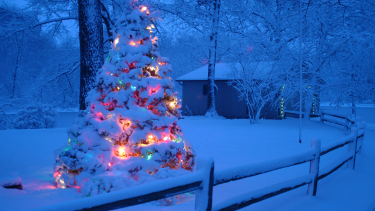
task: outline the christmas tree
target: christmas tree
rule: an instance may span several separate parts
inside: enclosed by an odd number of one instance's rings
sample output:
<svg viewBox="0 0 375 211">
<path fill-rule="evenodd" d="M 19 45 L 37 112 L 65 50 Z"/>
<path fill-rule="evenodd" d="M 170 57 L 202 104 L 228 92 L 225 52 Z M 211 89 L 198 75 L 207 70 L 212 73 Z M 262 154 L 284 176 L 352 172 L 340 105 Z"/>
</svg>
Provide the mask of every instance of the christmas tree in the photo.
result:
<svg viewBox="0 0 375 211">
<path fill-rule="evenodd" d="M 55 152 L 56 160 L 54 177 L 57 186 L 62 188 L 79 186 L 85 195 L 93 195 L 133 186 L 146 182 L 184 174 L 193 170 L 194 162 L 194 154 L 191 148 L 182 137 L 181 129 L 177 124 L 177 120 L 180 116 L 180 101 L 177 97 L 177 93 L 173 92 L 174 82 L 168 75 L 171 69 L 168 59 L 160 56 L 158 49 L 157 37 L 151 36 L 155 27 L 153 24 L 158 18 L 157 12 L 149 12 L 148 8 L 142 5 L 136 6 L 135 1 L 125 0 L 123 4 L 123 12 L 117 17 L 116 26 L 113 31 L 114 41 L 111 49 L 103 67 L 98 71 L 95 88 L 89 92 L 86 99 L 87 111 L 81 111 L 73 126 L 68 131 L 68 141 L 65 147 Z"/>
</svg>

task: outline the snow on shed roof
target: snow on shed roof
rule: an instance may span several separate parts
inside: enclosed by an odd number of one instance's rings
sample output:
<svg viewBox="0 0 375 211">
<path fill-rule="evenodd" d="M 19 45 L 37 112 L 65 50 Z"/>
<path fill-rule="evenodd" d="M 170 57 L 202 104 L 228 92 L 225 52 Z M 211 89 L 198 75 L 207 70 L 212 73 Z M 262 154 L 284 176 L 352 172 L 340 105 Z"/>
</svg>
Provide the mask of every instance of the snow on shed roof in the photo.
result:
<svg viewBox="0 0 375 211">
<path fill-rule="evenodd" d="M 208 80 L 208 65 L 206 65 L 204 66 L 199 68 L 182 76 L 181 76 L 176 79 L 177 81 L 180 80 Z M 229 80 L 228 74 L 230 73 L 231 69 L 230 65 L 225 63 L 217 63 L 215 66 L 215 80 Z"/>
<path fill-rule="evenodd" d="M 208 65 L 206 65 L 186 74 L 177 78 L 176 81 L 198 80 L 208 80 Z M 232 77 L 231 76 L 231 72 L 232 68 L 231 64 L 223 63 L 216 63 L 215 68 L 215 80 L 230 80 L 234 78 Z M 266 62 L 253 62 L 249 64 L 247 68 L 253 69 L 256 71 L 269 72 L 272 68 L 272 63 Z M 236 68 L 240 68 L 240 64 L 236 64 Z"/>
</svg>

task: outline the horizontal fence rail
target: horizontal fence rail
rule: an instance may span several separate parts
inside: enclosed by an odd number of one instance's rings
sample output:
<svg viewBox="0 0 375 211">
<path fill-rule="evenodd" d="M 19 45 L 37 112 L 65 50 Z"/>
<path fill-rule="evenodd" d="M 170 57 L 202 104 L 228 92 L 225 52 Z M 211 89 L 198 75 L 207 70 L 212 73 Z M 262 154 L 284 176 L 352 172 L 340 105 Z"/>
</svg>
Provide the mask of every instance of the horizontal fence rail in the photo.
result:
<svg viewBox="0 0 375 211">
<path fill-rule="evenodd" d="M 271 186 L 253 191 L 249 193 L 234 197 L 225 201 L 220 203 L 213 207 L 213 210 L 222 210 L 220 211 L 229 210 L 236 210 L 264 200 L 272 197 L 286 192 L 311 183 L 313 179 L 312 175 L 304 175 L 304 176 L 290 180 Z"/>
<path fill-rule="evenodd" d="M 212 158 L 200 157 L 197 163 L 197 172 L 182 176 L 145 184 L 139 186 L 113 192 L 108 194 L 98 195 L 48 206 L 34 209 L 40 211 L 59 211 L 88 210 L 92 211 L 101 210 L 112 210 L 131 206 L 145 203 L 192 191 L 196 191 L 196 202 L 200 202 L 198 206 L 195 206 L 201 210 L 211 210 L 212 206 L 212 191 L 214 164 Z"/>
<path fill-rule="evenodd" d="M 236 210 L 300 187 L 308 184 L 307 194 L 313 196 L 317 195 L 318 180 L 323 179 L 347 163 L 347 168 L 355 169 L 356 154 L 361 152 L 361 150 L 366 129 L 366 123 L 357 118 L 353 122 L 353 118 L 349 116 L 340 116 L 339 114 L 327 113 L 321 110 L 321 121 L 334 123 L 339 121 L 324 117 L 328 115 L 345 120 L 344 124 L 338 123 L 346 128 L 350 127 L 350 134 L 340 140 L 322 147 L 319 139 L 313 139 L 312 144 L 310 149 L 291 155 L 279 158 L 261 162 L 229 168 L 214 172 L 214 162 L 212 158 L 202 157 L 198 158 L 197 163 L 196 172 L 186 175 L 156 182 L 144 184 L 140 186 L 130 188 L 118 191 L 112 193 L 75 200 L 40 208 L 35 210 L 62 210 L 66 211 L 73 210 L 111 210 L 140 204 L 165 198 L 179 194 L 192 191 L 196 191 L 195 200 L 195 210 L 218 210 L 222 211 L 227 210 Z M 251 177 L 284 168 L 301 164 L 306 162 L 310 162 L 310 166 L 309 173 L 303 176 L 250 192 L 224 201 L 213 207 L 212 203 L 213 187 L 225 183 Z M 320 157 L 332 151 L 340 148 L 348 145 L 348 154 L 320 169 Z"/>
<path fill-rule="evenodd" d="M 350 132 L 351 127 L 355 124 L 356 121 L 354 116 L 353 118 L 352 115 L 348 114 L 345 116 L 343 116 L 343 115 L 333 111 L 320 110 L 320 121 L 324 123 L 325 122 L 327 122 L 343 126 L 346 128 L 346 131 Z M 357 120 L 357 122 L 359 121 L 361 120 Z M 328 119 L 327 117 L 328 115 Z M 333 117 L 335 118 L 332 118 Z M 342 120 L 339 120 L 340 119 Z M 345 121 L 342 121 L 343 120 Z"/>
<path fill-rule="evenodd" d="M 254 176 L 276 170 L 304 163 L 312 160 L 315 156 L 315 149 L 310 149 L 305 151 L 289 156 L 284 157 L 270 160 L 261 162 L 254 164 L 245 165 L 238 167 L 226 168 L 226 169 L 215 172 L 214 183 L 215 186 L 221 184 L 246 178 Z"/>
<path fill-rule="evenodd" d="M 286 110 L 282 111 L 284 112 L 283 118 L 286 119 L 286 117 L 299 118 L 299 116 L 300 112 L 298 111 Z M 316 113 L 310 113 L 310 117 L 318 117 L 320 116 Z M 304 118 L 304 113 L 301 114 L 302 118 Z"/>
</svg>

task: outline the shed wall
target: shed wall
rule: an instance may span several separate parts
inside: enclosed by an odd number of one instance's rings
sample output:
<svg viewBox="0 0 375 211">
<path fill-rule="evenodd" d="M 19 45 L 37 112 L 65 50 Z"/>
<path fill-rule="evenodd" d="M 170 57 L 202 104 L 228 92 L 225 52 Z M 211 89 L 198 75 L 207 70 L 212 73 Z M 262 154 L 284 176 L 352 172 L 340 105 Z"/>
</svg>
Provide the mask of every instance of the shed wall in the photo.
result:
<svg viewBox="0 0 375 211">
<path fill-rule="evenodd" d="M 227 118 L 247 118 L 248 113 L 246 104 L 244 100 L 239 101 L 237 92 L 232 86 L 228 86 L 227 81 L 219 80 L 214 82 L 218 88 L 216 95 L 216 109 L 219 115 L 223 116 Z M 188 81 L 183 81 L 182 106 L 182 114 L 186 116 L 186 105 L 192 111 L 193 115 L 205 115 L 207 108 L 207 95 L 204 95 L 203 90 L 203 86 L 207 84 L 207 81 L 196 81 L 190 80 Z M 278 118 L 277 113 L 277 108 L 273 108 L 269 102 L 264 107 L 261 113 L 261 118 L 274 119 Z"/>
<path fill-rule="evenodd" d="M 203 94 L 203 85 L 207 83 L 206 81 L 183 81 L 182 110 L 184 116 L 186 113 L 186 105 L 192 111 L 193 115 L 205 115 L 205 114 L 207 110 L 207 96 Z"/>
<path fill-rule="evenodd" d="M 239 101 L 237 92 L 232 86 L 228 86 L 226 81 L 215 81 L 215 83 L 218 88 L 216 95 L 216 109 L 219 115 L 223 116 L 227 118 L 247 118 L 247 109 L 246 104 L 244 100 Z"/>
</svg>

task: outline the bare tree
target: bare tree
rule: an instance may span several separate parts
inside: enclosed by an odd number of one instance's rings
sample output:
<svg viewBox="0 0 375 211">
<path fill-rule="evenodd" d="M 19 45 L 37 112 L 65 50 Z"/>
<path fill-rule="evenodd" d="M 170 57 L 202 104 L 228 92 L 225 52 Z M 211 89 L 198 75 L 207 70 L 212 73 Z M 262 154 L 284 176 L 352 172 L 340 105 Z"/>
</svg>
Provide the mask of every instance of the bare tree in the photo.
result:
<svg viewBox="0 0 375 211">
<path fill-rule="evenodd" d="M 245 100 L 248 110 L 248 116 L 251 124 L 258 123 L 261 121 L 260 116 L 262 110 L 266 103 L 272 104 L 277 102 L 278 96 L 279 91 L 280 93 L 280 88 L 279 84 L 277 80 L 278 76 L 277 72 L 273 70 L 273 64 L 268 62 L 250 62 L 248 58 L 249 57 L 240 59 L 238 63 L 232 65 L 232 73 L 231 75 L 233 79 L 228 84 L 232 86 L 238 91 L 239 100 Z"/>
</svg>

